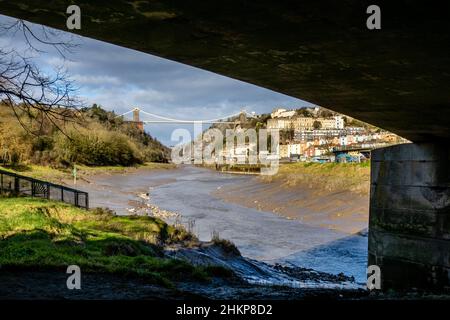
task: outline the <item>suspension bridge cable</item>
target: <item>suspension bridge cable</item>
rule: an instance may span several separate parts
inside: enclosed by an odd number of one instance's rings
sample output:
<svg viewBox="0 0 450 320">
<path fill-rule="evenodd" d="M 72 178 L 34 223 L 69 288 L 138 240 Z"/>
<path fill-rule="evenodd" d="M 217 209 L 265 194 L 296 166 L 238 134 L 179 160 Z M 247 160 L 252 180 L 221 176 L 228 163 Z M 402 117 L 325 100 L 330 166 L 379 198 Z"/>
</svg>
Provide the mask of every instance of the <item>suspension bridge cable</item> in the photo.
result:
<svg viewBox="0 0 450 320">
<path fill-rule="evenodd" d="M 208 123 L 224 122 L 220 120 L 222 120 L 227 119 L 238 116 L 243 113 L 248 116 L 253 118 L 257 118 L 252 114 L 251 114 L 244 110 L 240 112 L 226 116 L 219 118 L 203 120 L 188 120 L 176 119 L 158 115 L 144 111 L 145 110 L 138 109 L 141 112 L 145 114 L 159 119 L 164 120 L 171 122 L 188 123 L 203 122 Z M 120 117 L 130 113 L 136 110 L 137 108 L 135 108 L 116 117 Z"/>
</svg>

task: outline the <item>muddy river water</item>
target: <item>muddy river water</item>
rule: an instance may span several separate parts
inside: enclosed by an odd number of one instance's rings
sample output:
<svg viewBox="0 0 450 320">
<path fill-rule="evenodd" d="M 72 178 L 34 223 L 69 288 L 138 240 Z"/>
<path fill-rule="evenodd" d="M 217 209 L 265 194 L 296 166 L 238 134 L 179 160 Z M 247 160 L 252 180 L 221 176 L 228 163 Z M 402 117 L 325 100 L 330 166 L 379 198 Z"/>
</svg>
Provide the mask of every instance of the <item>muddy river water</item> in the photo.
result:
<svg viewBox="0 0 450 320">
<path fill-rule="evenodd" d="M 90 194 L 91 206 L 109 207 L 119 214 L 127 214 L 133 201 L 140 199 L 135 196 L 140 192 L 149 193 L 148 201 L 162 209 L 178 213 L 182 223 L 194 222 L 193 230 L 200 240 L 209 241 L 214 233 L 219 234 L 221 238 L 230 240 L 236 244 L 243 256 L 253 259 L 261 260 L 271 264 L 276 263 L 309 268 L 334 274 L 342 273 L 355 277 L 356 282 L 365 284 L 365 272 L 367 260 L 367 237 L 364 233 L 350 234 L 307 224 L 297 220 L 286 219 L 271 212 L 266 212 L 223 201 L 217 194 L 221 189 L 231 185 L 235 186 L 241 183 L 248 183 L 250 176 L 219 173 L 208 169 L 186 166 L 174 170 L 142 171 L 121 175 L 107 175 L 96 177 L 92 183 L 83 186 Z M 167 222 L 174 222 L 169 217 Z"/>
</svg>

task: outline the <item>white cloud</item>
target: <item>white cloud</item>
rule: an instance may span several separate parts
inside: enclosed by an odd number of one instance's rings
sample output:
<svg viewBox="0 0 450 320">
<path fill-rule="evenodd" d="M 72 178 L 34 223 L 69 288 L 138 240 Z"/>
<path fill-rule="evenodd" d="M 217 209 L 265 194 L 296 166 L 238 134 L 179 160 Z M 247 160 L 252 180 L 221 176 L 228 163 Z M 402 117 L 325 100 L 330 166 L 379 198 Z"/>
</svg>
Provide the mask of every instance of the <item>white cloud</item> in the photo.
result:
<svg viewBox="0 0 450 320">
<path fill-rule="evenodd" d="M 40 55 L 36 61 L 42 70 L 49 72 L 61 66 L 66 68 L 71 78 L 80 89 L 78 94 L 87 104 L 98 103 L 108 110 L 114 110 L 119 114 L 137 106 L 150 112 L 173 118 L 186 119 L 208 119 L 222 117 L 236 112 L 244 108 L 258 113 L 269 112 L 276 106 L 296 107 L 305 106 L 306 102 L 262 88 L 196 68 L 129 49 L 86 38 L 77 37 L 75 40 L 79 45 L 72 53 L 68 53 L 65 60 L 54 49 Z M 163 142 L 170 143 L 170 135 L 175 125 L 150 125 L 150 132 L 156 135 Z M 9 38 L 4 35 L 0 37 L 0 46 L 8 44 L 18 48 L 24 45 L 20 38 Z M 0 23 L 10 19 L 0 15 Z"/>
<path fill-rule="evenodd" d="M 119 85 L 122 83 L 121 82 L 117 77 L 105 75 L 99 75 L 95 76 L 89 75 L 84 75 L 76 74 L 71 76 L 71 79 L 81 85 L 99 85 L 103 86 L 108 85 Z"/>
</svg>

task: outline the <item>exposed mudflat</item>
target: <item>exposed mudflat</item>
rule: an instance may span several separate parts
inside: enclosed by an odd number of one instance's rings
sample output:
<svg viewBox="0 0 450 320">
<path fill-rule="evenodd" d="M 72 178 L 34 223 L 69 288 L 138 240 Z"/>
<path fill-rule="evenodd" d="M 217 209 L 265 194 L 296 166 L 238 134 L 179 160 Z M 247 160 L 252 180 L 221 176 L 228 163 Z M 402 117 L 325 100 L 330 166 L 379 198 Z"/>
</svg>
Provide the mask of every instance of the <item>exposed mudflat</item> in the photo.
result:
<svg viewBox="0 0 450 320">
<path fill-rule="evenodd" d="M 369 196 L 353 193 L 349 191 L 329 192 L 326 190 L 316 190 L 307 186 L 298 185 L 287 187 L 283 181 L 278 181 L 264 182 L 258 177 L 252 177 L 247 181 L 234 185 L 228 185 L 215 191 L 213 194 L 228 202 L 237 204 L 262 211 L 271 212 L 287 218 L 301 221 L 310 225 L 331 229 L 350 234 L 356 233 L 366 228 L 368 224 L 369 200 Z"/>
<path fill-rule="evenodd" d="M 160 216 L 169 223 L 180 222 L 191 228 L 201 241 L 210 241 L 213 233 L 219 234 L 221 238 L 231 240 L 246 258 L 265 262 L 271 265 L 280 264 L 291 267 L 308 268 L 336 275 L 341 273 L 354 278 L 357 283 L 364 283 L 367 258 L 367 237 L 364 233 L 353 233 L 330 227 L 330 221 L 335 225 L 346 225 L 352 221 L 351 231 L 364 229 L 367 225 L 362 212 L 360 216 L 333 214 L 326 210 L 334 206 L 339 212 L 339 203 L 327 203 L 331 198 L 319 198 L 310 200 L 317 202 L 316 213 L 303 209 L 293 202 L 308 196 L 296 190 L 276 191 L 277 187 L 260 181 L 255 176 L 224 174 L 208 169 L 186 166 L 177 169 L 152 171 L 140 170 L 124 175 L 105 175 L 92 177 L 91 183 L 86 182 L 78 186 L 90 192 L 91 206 L 110 207 L 119 214 L 136 214 L 136 205 L 148 206 L 151 211 L 155 209 L 175 215 Z M 266 207 L 254 208 L 250 204 L 255 201 L 275 207 L 285 206 L 286 201 L 296 208 L 289 208 L 297 215 L 296 219 L 290 219 Z M 354 195 L 337 195 L 341 204 L 345 201 L 348 211 L 351 206 L 363 208 L 364 199 L 355 199 L 362 204 L 351 205 Z M 148 198 L 144 199 L 137 197 L 139 193 L 149 194 Z M 329 204 L 320 206 L 323 202 Z M 321 215 L 320 209 L 325 210 Z M 246 203 L 241 203 L 244 198 Z"/>
</svg>

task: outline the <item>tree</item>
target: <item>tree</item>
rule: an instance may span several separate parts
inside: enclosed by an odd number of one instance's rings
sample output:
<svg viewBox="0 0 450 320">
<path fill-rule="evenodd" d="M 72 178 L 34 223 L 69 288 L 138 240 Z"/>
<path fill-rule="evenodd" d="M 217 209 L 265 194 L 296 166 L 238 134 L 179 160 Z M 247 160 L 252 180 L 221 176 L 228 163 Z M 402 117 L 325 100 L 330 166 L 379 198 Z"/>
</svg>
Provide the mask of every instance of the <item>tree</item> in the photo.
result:
<svg viewBox="0 0 450 320">
<path fill-rule="evenodd" d="M 306 108 L 303 108 L 296 110 L 297 115 L 305 117 L 311 117 L 312 115 L 310 111 Z"/>
<path fill-rule="evenodd" d="M 313 122 L 313 128 L 316 129 L 320 129 L 322 127 L 322 123 L 321 122 L 316 120 L 316 121 Z"/>
<path fill-rule="evenodd" d="M 320 117 L 327 118 L 333 117 L 336 114 L 330 110 L 323 108 L 321 108 L 319 114 Z"/>
<path fill-rule="evenodd" d="M 40 130 L 49 122 L 61 131 L 61 123 L 74 120 L 77 116 L 77 109 L 80 103 L 75 96 L 75 88 L 66 71 L 61 67 L 56 67 L 53 75 L 46 74 L 36 65 L 36 59 L 48 48 L 55 49 L 64 60 L 66 53 L 71 51 L 76 45 L 72 40 L 60 41 L 61 33 L 42 26 L 40 30 L 21 20 L 16 20 L 12 23 L 0 25 L 0 34 L 14 36 L 16 48 L 0 48 L 0 98 L 5 106 L 11 108 L 24 129 L 35 134 L 39 134 Z M 39 124 L 33 128 L 30 124 L 24 124 L 24 117 Z"/>
</svg>

